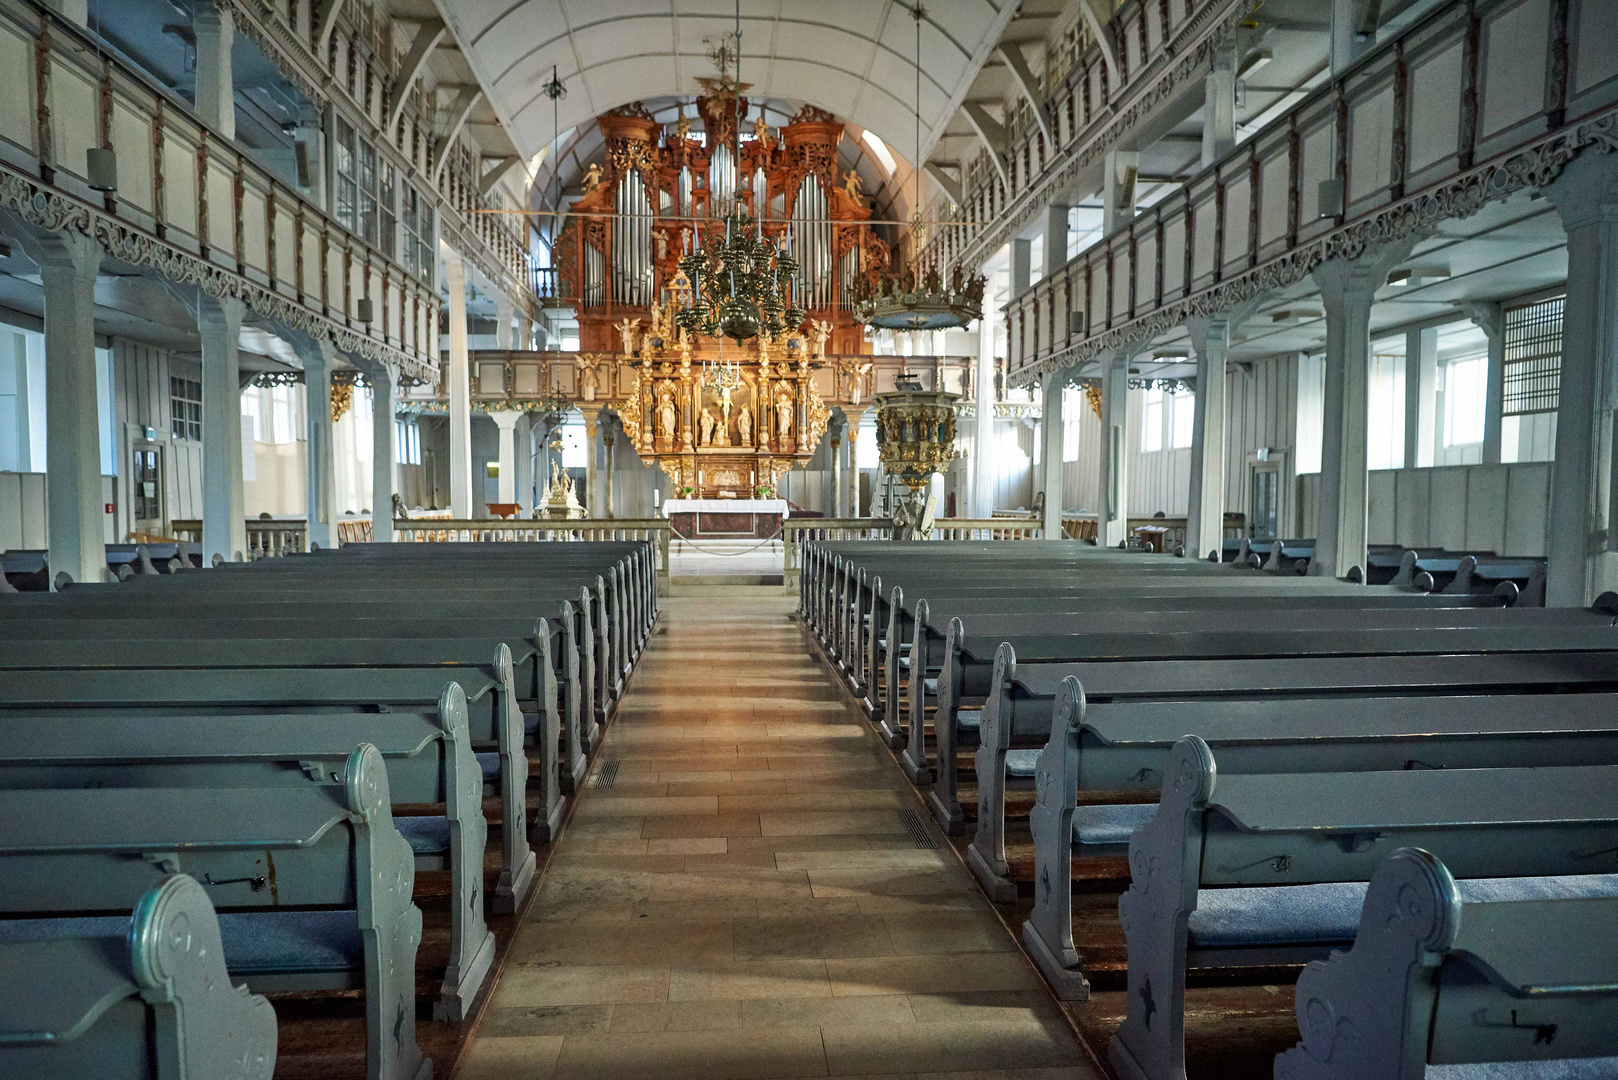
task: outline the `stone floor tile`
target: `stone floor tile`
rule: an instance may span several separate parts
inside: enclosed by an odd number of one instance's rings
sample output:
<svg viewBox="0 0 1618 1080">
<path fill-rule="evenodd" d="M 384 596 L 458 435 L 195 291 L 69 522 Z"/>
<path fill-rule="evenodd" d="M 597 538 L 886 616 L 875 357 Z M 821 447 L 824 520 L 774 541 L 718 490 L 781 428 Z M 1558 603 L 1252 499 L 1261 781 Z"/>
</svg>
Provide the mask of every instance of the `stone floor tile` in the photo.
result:
<svg viewBox="0 0 1618 1080">
<path fill-rule="evenodd" d="M 677 1001 L 641 1004 L 619 1004 L 611 1006 L 610 1031 L 616 1034 L 673 1031 L 681 1032 L 735 1030 L 741 1027 L 741 1002 L 734 1000 L 701 1000 L 697 1001 Z"/>
<path fill-rule="evenodd" d="M 685 838 L 663 838 L 647 840 L 647 853 L 658 855 L 707 855 L 724 854 L 728 852 L 727 839 L 723 837 L 689 837 Z"/>
<path fill-rule="evenodd" d="M 888 933 L 897 953 L 914 955 L 989 952 L 1015 952 L 1016 945 L 1005 927 L 993 913 L 979 910 L 954 912 L 915 913 L 885 916 Z"/>
<path fill-rule="evenodd" d="M 667 965 L 635 966 L 621 965 L 584 966 L 537 965 L 515 965 L 504 967 L 489 1004 L 497 1008 L 663 1001 L 668 997 L 670 971 Z"/>
<path fill-rule="evenodd" d="M 735 813 L 661 817 L 648 817 L 639 834 L 648 839 L 759 836 L 761 831 L 760 816 L 756 811 Z"/>
<path fill-rule="evenodd" d="M 649 817 L 687 816 L 718 813 L 718 796 L 692 796 L 675 798 L 667 797 L 635 797 L 616 799 L 594 799 L 582 801 L 575 813 L 575 819 L 596 820 L 605 817 Z"/>
<path fill-rule="evenodd" d="M 886 923 L 881 918 L 840 914 L 793 918 L 737 919 L 732 922 L 732 941 L 735 959 L 856 957 L 893 955 L 895 951 L 888 936 Z"/>
<path fill-rule="evenodd" d="M 896 995 L 853 998 L 816 998 L 752 999 L 739 1002 L 742 1028 L 807 1026 L 840 1027 L 855 1025 L 888 1027 L 913 1024 L 915 1020 L 907 997 Z"/>
<path fill-rule="evenodd" d="M 829 997 L 832 989 L 827 974 L 827 961 L 819 959 L 772 959 L 698 963 L 670 967 L 668 1001 L 709 1000 L 740 1000 L 760 998 Z"/>
<path fill-rule="evenodd" d="M 544 1006 L 488 1009 L 483 1015 L 478 1030 L 480 1036 L 493 1038 L 545 1036 L 608 1030 L 614 1006 L 608 1003 L 570 1006 Z"/>
<path fill-rule="evenodd" d="M 896 811 L 873 810 L 815 811 L 806 810 L 795 812 L 759 812 L 761 835 L 859 834 L 904 832 L 904 827 Z"/>
<path fill-rule="evenodd" d="M 623 931 L 605 928 L 594 932 L 563 934 L 537 932 L 531 929 L 519 935 L 511 948 L 507 962 L 517 964 L 612 965 L 656 965 L 697 958 L 730 958 L 733 954 L 730 919 L 695 921 L 659 921 L 654 932 Z"/>
<path fill-rule="evenodd" d="M 553 1076 L 558 1080 L 747 1080 L 762 1076 L 783 1077 L 826 1076 L 820 1028 L 806 1027 L 753 1031 L 748 1038 L 715 1037 L 709 1032 L 658 1032 L 567 1036 L 563 1043 Z"/>
<path fill-rule="evenodd" d="M 974 885 L 956 868 L 933 870 L 908 870 L 901 868 L 814 869 L 808 873 L 816 897 L 880 895 L 903 896 L 972 892 Z"/>
<path fill-rule="evenodd" d="M 564 1042 L 562 1035 L 513 1037 L 480 1037 L 469 1047 L 456 1072 L 459 1080 L 551 1080 L 555 1075 L 555 1066 Z"/>
<path fill-rule="evenodd" d="M 914 994 L 1037 989 L 1042 985 L 1031 966 L 1020 953 L 1009 953 L 838 959 L 826 960 L 834 996 L 853 996 L 877 994 Z"/>
<path fill-rule="evenodd" d="M 908 1068 L 929 1072 L 947 1069 L 1044 1067 L 1069 1063 L 1080 1049 L 1065 1021 L 1055 1020 L 1045 1023 L 1027 1021 L 1007 1023 L 919 1023 L 886 1030 L 856 1026 L 823 1029 L 828 1066 L 834 1072 L 878 1074 Z"/>
</svg>

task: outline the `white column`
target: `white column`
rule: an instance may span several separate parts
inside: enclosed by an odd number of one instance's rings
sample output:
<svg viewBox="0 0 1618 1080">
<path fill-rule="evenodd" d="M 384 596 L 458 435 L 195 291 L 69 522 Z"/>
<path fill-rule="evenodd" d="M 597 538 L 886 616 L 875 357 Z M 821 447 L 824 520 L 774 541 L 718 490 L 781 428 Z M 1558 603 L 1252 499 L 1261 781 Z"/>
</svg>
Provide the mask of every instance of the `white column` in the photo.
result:
<svg viewBox="0 0 1618 1080">
<path fill-rule="evenodd" d="M 1609 529 L 1614 383 L 1614 367 L 1618 362 L 1618 157 L 1587 151 L 1574 159 L 1544 192 L 1560 213 L 1567 240 L 1568 274 L 1562 344 L 1561 376 L 1549 528 L 1547 605 L 1582 606 L 1618 579 L 1614 549 L 1618 542 Z"/>
<path fill-rule="evenodd" d="M 333 429 L 331 410 L 331 374 L 336 354 L 335 348 L 328 339 L 311 340 L 304 339 L 299 348 L 305 371 L 306 453 L 306 510 L 308 543 L 324 549 L 336 547 L 336 539 L 332 513 L 334 484 L 332 443 Z"/>
<path fill-rule="evenodd" d="M 830 436 L 829 445 L 831 488 L 828 508 L 830 517 L 841 518 L 846 517 L 843 506 L 842 463 L 842 443 L 837 434 Z"/>
<path fill-rule="evenodd" d="M 323 211 L 328 209 L 326 200 L 324 163 L 325 157 L 324 133 L 316 116 L 309 116 L 300 121 L 292 133 L 296 153 L 300 147 L 305 159 L 307 187 L 301 187 L 301 193 Z"/>
<path fill-rule="evenodd" d="M 526 517 L 533 508 L 533 464 L 532 445 L 533 415 L 525 412 L 520 415 L 515 434 L 515 450 L 516 454 L 514 478 L 515 502 L 521 507 L 522 515 Z"/>
<path fill-rule="evenodd" d="M 1225 493 L 1225 454 L 1228 324 L 1224 319 L 1196 318 L 1186 323 L 1197 358 L 1197 368 L 1190 470 L 1187 534 L 1187 553 L 1199 559 L 1222 546 Z"/>
<path fill-rule="evenodd" d="M 603 518 L 616 518 L 614 482 L 614 472 L 615 468 L 614 453 L 616 438 L 610 424 L 604 429 L 602 437 L 604 466 Z"/>
<path fill-rule="evenodd" d="M 496 298 L 496 348 L 504 350 L 513 349 L 515 305 L 502 295 Z"/>
<path fill-rule="evenodd" d="M 1130 222 L 1135 215 L 1136 198 L 1138 187 L 1131 173 L 1138 170 L 1139 153 L 1135 151 L 1114 150 L 1107 153 L 1104 159 L 1103 190 L 1103 236 L 1111 235 L 1117 228 Z"/>
<path fill-rule="evenodd" d="M 218 299 L 200 293 L 198 320 L 202 359 L 203 425 L 203 566 L 210 566 L 216 554 L 231 562 L 239 555 L 246 559 L 247 542 L 244 501 L 240 403 L 241 389 L 238 346 L 245 305 L 234 298 Z"/>
<path fill-rule="evenodd" d="M 1098 527 L 1098 542 L 1105 546 L 1116 546 L 1127 538 L 1128 461 L 1127 418 L 1129 353 L 1119 352 L 1105 362 L 1102 381 L 1102 448 L 1100 457 L 1101 493 Z"/>
<path fill-rule="evenodd" d="M 98 243 L 81 233 L 65 232 L 48 236 L 38 244 L 44 299 L 48 566 L 51 577 L 64 570 L 75 582 L 100 582 L 106 579 L 103 500 L 101 491 L 100 440 L 94 331 L 94 286 L 104 252 Z M 19 409 L 27 412 L 25 399 Z"/>
<path fill-rule="evenodd" d="M 527 313 L 519 313 L 517 317 L 517 334 L 514 348 L 520 351 L 532 351 L 534 347 L 534 323 Z"/>
<path fill-rule="evenodd" d="M 81 27 L 87 25 L 88 0 L 47 0 L 47 6 L 65 19 Z"/>
<path fill-rule="evenodd" d="M 1405 370 L 1406 387 L 1405 468 L 1430 468 L 1434 461 L 1435 406 L 1437 373 L 1436 364 L 1436 328 L 1412 329 L 1407 332 Z"/>
<path fill-rule="evenodd" d="M 975 373 L 975 405 L 973 479 L 972 483 L 974 515 L 980 518 L 989 518 L 994 508 L 994 474 L 992 464 L 994 444 L 995 366 L 995 321 L 998 316 L 993 297 L 992 283 L 985 293 L 983 313 L 978 323 L 978 348 Z M 873 514 L 877 499 L 873 488 Z"/>
<path fill-rule="evenodd" d="M 1047 208 L 1043 251 L 1043 276 L 1048 278 L 1054 275 L 1065 267 L 1069 257 L 1067 249 L 1069 206 L 1057 204 Z"/>
<path fill-rule="evenodd" d="M 448 376 L 450 455 L 450 500 L 452 513 L 456 519 L 466 520 L 473 516 L 472 468 L 470 454 L 470 376 L 467 340 L 466 285 L 464 260 L 457 254 L 446 253 L 443 259 L 448 290 L 449 324 Z"/>
<path fill-rule="evenodd" d="M 1500 464 L 1502 449 L 1504 337 L 1504 308 L 1499 302 L 1478 302 L 1463 305 L 1463 309 L 1471 321 L 1484 331 L 1488 341 L 1487 376 L 1484 417 L 1482 460 L 1484 464 Z"/>
<path fill-rule="evenodd" d="M 217 6 L 209 0 L 197 0 L 193 15 L 193 26 L 196 42 L 196 89 L 195 106 L 202 120 L 229 139 L 235 139 L 235 123 L 231 50 L 234 36 L 234 14 L 228 6 Z"/>
<path fill-rule="evenodd" d="M 581 408 L 586 434 L 586 460 L 585 499 L 588 516 L 592 518 L 600 517 L 600 502 L 597 497 L 598 465 L 599 446 L 598 439 L 600 405 L 594 405 Z"/>
<path fill-rule="evenodd" d="M 1063 482 L 1062 460 L 1064 419 L 1063 413 L 1064 391 L 1069 376 L 1066 369 L 1045 376 L 1042 387 L 1043 395 L 1041 420 L 1042 486 L 1045 496 L 1041 535 L 1046 539 L 1058 539 L 1062 538 Z"/>
<path fill-rule="evenodd" d="M 1316 555 L 1310 562 L 1309 574 L 1343 578 L 1353 566 L 1365 566 L 1367 521 L 1367 422 L 1369 358 L 1369 320 L 1375 289 L 1383 282 L 1376 277 L 1376 267 L 1364 259 L 1329 260 L 1315 269 L 1314 277 L 1321 290 L 1327 325 L 1324 388 L 1324 414 Z"/>
<path fill-rule="evenodd" d="M 390 542 L 394 541 L 393 520 L 393 496 L 396 489 L 395 476 L 395 437 L 394 433 L 396 388 L 396 375 L 386 365 L 379 363 L 366 374 L 372 388 L 373 449 L 372 520 L 373 542 Z"/>
<path fill-rule="evenodd" d="M 1368 49 L 1373 42 L 1370 38 L 1359 34 L 1359 15 L 1364 6 L 1359 0 L 1331 0 L 1331 22 L 1330 57 L 1331 71 L 1334 77 L 1340 74 Z"/>
<path fill-rule="evenodd" d="M 1018 297 L 1030 287 L 1031 269 L 1031 241 L 1024 239 L 1013 239 L 1011 243 L 1010 276 L 1010 291 L 1012 299 Z"/>
<path fill-rule="evenodd" d="M 1225 45 L 1215 50 L 1210 71 L 1205 80 L 1201 165 L 1205 168 L 1221 160 L 1235 148 L 1235 45 Z"/>
<path fill-rule="evenodd" d="M 489 417 L 497 424 L 499 455 L 498 502 L 516 503 L 516 466 L 517 452 L 516 431 L 517 425 L 523 414 L 514 410 L 490 411 Z"/>
</svg>

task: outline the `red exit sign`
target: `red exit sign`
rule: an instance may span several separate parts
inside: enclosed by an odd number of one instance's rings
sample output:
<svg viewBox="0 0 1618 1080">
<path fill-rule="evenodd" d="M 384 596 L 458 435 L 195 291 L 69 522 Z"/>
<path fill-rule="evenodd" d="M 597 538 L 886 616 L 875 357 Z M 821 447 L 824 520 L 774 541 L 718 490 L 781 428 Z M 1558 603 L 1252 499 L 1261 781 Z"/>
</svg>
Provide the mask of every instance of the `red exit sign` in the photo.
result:
<svg viewBox="0 0 1618 1080">
<path fill-rule="evenodd" d="M 114 504 L 110 502 L 104 504 L 106 514 L 113 514 L 115 511 Z"/>
</svg>

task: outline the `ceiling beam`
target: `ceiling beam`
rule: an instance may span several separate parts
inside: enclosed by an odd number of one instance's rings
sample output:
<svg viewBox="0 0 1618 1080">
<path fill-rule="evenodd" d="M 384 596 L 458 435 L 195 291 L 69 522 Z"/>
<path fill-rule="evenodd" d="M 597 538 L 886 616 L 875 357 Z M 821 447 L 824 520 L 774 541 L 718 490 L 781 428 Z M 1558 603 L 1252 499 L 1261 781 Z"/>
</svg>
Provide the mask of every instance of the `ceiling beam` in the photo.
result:
<svg viewBox="0 0 1618 1080">
<path fill-rule="evenodd" d="M 443 169 L 455 141 L 473 110 L 483 98 L 483 91 L 479 85 L 460 86 L 458 95 L 447 113 L 449 124 L 439 143 L 438 151 L 433 164 L 432 181 L 435 188 L 439 185 Z"/>
<path fill-rule="evenodd" d="M 942 165 L 936 162 L 929 161 L 925 166 L 925 171 L 941 187 L 948 198 L 959 207 L 964 201 L 962 186 L 959 181 L 949 176 Z"/>
<path fill-rule="evenodd" d="M 327 0 L 326 6 L 321 13 L 317 36 L 317 59 L 324 63 L 326 58 L 332 34 L 335 28 L 336 19 L 342 9 L 344 0 Z"/>
<path fill-rule="evenodd" d="M 1028 102 L 1048 146 L 1054 148 L 1055 141 L 1045 103 L 1045 97 L 1038 80 L 1029 67 L 1018 44 L 1002 42 L 996 49 L 1005 62 L 1016 84 Z"/>
<path fill-rule="evenodd" d="M 987 151 L 1003 182 L 1009 190 L 1010 180 L 1003 154 L 1006 144 L 1006 135 L 1004 126 L 993 118 L 979 102 L 967 101 L 962 104 L 961 111 Z"/>
<path fill-rule="evenodd" d="M 1107 15 L 1100 7 L 1102 0 L 1077 0 L 1083 18 L 1089 26 L 1093 36 L 1101 50 L 1107 67 L 1111 84 L 1116 87 L 1120 85 L 1120 67 L 1118 48 Z"/>
<path fill-rule="evenodd" d="M 494 167 L 485 171 L 479 181 L 479 195 L 487 196 L 492 189 L 522 160 L 519 156 L 513 155 L 500 158 L 483 158 L 484 163 L 494 162 Z"/>
<path fill-rule="evenodd" d="M 391 135 L 397 124 L 412 87 L 423 71 L 433 51 L 448 33 L 448 27 L 442 19 L 430 18 L 423 21 L 418 28 L 409 51 L 403 61 L 390 89 L 388 117 L 384 130 Z"/>
</svg>

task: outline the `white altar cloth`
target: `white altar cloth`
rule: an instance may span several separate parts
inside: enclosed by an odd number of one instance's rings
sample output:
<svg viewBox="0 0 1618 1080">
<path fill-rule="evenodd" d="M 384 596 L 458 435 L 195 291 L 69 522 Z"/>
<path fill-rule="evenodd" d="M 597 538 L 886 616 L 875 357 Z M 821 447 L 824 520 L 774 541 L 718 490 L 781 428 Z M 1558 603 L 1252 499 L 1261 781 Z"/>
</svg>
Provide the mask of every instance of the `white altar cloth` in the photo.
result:
<svg viewBox="0 0 1618 1080">
<path fill-rule="evenodd" d="M 778 514 L 784 519 L 789 516 L 790 507 L 786 501 L 781 499 L 734 499 L 713 498 L 709 499 L 668 499 L 662 505 L 663 516 L 670 517 L 677 513 Z"/>
</svg>

